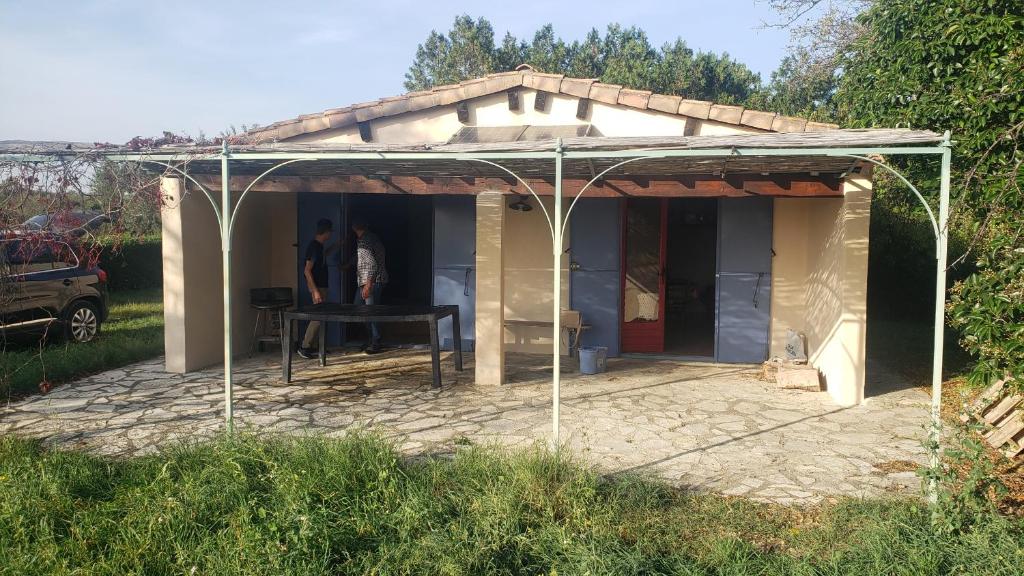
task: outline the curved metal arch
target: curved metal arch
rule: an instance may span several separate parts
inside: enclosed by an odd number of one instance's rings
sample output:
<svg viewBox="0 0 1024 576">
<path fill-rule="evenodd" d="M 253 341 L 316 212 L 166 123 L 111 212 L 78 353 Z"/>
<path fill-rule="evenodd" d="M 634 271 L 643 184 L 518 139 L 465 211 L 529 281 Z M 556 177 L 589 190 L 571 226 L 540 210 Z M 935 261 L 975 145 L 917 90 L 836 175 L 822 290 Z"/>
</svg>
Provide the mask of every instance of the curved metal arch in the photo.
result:
<svg viewBox="0 0 1024 576">
<path fill-rule="evenodd" d="M 219 223 L 221 220 L 221 210 L 211 194 L 202 184 L 182 170 L 168 163 L 154 160 L 142 159 L 141 162 L 146 162 L 161 165 L 176 172 L 193 183 L 204 193 L 211 205 Z"/>
<path fill-rule="evenodd" d="M 836 154 L 832 156 L 853 158 L 871 163 L 887 170 L 905 184 L 913 193 L 925 209 L 930 221 L 936 239 L 937 247 L 940 237 L 940 229 L 932 209 L 918 189 L 898 171 L 884 163 L 865 156 L 846 154 Z M 584 185 L 574 198 L 567 211 L 561 226 L 561 231 L 564 238 L 565 229 L 572 211 L 579 199 L 585 191 L 603 176 L 610 171 L 626 164 L 640 160 L 655 158 L 654 156 L 643 156 L 628 159 L 615 164 L 599 173 Z"/>
<path fill-rule="evenodd" d="M 570 204 L 565 214 L 564 220 L 561 224 L 561 235 L 564 239 L 565 227 L 569 221 L 569 217 L 574 207 L 584 192 L 593 184 L 608 172 L 626 164 L 641 160 L 655 158 L 652 156 L 643 156 L 628 159 L 615 164 L 599 173 L 586 183 L 575 196 L 573 200 Z"/>
<path fill-rule="evenodd" d="M 884 163 L 871 158 L 862 156 L 845 154 L 839 155 L 834 156 L 839 156 L 858 159 L 874 164 L 885 169 L 902 181 L 914 194 L 924 207 L 931 223 L 936 238 L 937 248 L 940 236 L 940 228 L 932 209 L 917 188 L 912 184 L 900 173 L 893 168 Z"/>
<path fill-rule="evenodd" d="M 233 230 L 238 213 L 245 198 L 246 198 L 252 187 L 264 177 L 274 171 L 289 164 L 306 161 L 316 161 L 316 158 L 304 158 L 302 159 L 295 159 L 286 161 L 276 165 L 268 169 L 259 175 L 251 182 L 245 188 L 239 197 L 237 202 L 231 211 L 231 215 L 228 227 L 228 236 L 230 239 L 233 234 Z"/>
<path fill-rule="evenodd" d="M 554 224 L 551 217 L 540 198 L 530 185 L 518 175 L 507 168 L 489 160 L 474 158 L 466 158 L 465 161 L 474 161 L 484 163 L 493 166 L 502 170 L 509 174 L 526 187 L 533 197 L 537 199 L 539 205 L 545 215 L 553 243 L 555 239 L 555 235 Z"/>
</svg>

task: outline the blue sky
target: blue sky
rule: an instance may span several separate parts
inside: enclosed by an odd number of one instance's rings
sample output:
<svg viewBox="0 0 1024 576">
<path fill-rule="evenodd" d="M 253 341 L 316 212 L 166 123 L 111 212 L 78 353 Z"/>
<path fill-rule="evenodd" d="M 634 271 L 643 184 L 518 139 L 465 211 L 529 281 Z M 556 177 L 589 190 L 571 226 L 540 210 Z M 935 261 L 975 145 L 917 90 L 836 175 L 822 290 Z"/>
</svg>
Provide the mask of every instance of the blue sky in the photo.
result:
<svg viewBox="0 0 1024 576">
<path fill-rule="evenodd" d="M 538 27 L 550 21 L 565 40 L 580 38 L 593 26 L 603 30 L 609 22 L 642 26 L 656 46 L 680 36 L 693 48 L 730 54 L 767 78 L 786 52 L 788 32 L 760 27 L 775 16 L 764 0 L 675 1 L 665 0 L 625 1 L 621 0 L 480 2 L 438 0 L 361 2 L 329 1 L 171 1 L 83 0 L 79 1 L 3 0 L 0 13 L 0 139 L 66 140 L 123 142 L 136 135 L 155 135 L 164 129 L 195 135 L 201 130 L 213 136 L 230 125 L 265 123 L 403 92 L 403 78 L 418 45 L 432 29 L 447 31 L 455 15 L 465 13 L 490 20 L 499 38 L 507 31 L 529 39 Z"/>
</svg>

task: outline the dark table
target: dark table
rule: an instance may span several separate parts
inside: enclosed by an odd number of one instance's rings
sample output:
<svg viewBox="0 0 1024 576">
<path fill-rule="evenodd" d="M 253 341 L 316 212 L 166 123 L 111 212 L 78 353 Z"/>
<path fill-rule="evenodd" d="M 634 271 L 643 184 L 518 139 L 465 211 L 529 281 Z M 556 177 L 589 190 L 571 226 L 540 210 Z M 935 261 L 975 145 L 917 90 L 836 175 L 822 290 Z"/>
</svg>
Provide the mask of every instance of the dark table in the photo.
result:
<svg viewBox="0 0 1024 576">
<path fill-rule="evenodd" d="M 442 319 L 450 316 L 452 320 L 452 330 L 455 366 L 458 371 L 463 371 L 460 330 L 459 309 L 457 305 L 426 306 L 363 305 L 322 303 L 295 308 L 283 313 L 283 323 L 281 332 L 282 344 L 282 376 L 285 383 L 291 382 L 291 371 L 293 323 L 298 320 L 318 321 L 322 323 L 333 322 L 384 322 L 427 322 L 429 327 L 434 388 L 441 388 L 440 351 L 438 333 L 438 322 Z M 323 325 L 319 333 L 319 364 L 326 367 L 325 330 Z"/>
</svg>

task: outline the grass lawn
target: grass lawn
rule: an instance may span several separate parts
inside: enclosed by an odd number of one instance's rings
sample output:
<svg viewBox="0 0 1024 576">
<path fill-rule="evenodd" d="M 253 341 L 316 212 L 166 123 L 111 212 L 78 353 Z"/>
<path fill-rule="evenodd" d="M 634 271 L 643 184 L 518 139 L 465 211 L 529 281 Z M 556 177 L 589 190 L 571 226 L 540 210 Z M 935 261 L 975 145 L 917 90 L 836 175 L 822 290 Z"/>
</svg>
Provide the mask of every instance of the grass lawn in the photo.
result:
<svg viewBox="0 0 1024 576">
<path fill-rule="evenodd" d="M 510 453 L 469 446 L 451 459 L 402 460 L 385 442 L 355 434 L 339 441 L 316 438 L 267 440 L 246 436 L 214 443 L 176 448 L 160 455 L 118 461 L 44 448 L 30 441 L 0 436 L 0 573 L 15 574 L 567 574 L 953 574 L 1020 575 L 1024 566 L 1024 532 L 1020 523 L 994 514 L 958 533 L 935 531 L 921 502 L 908 500 L 842 501 L 811 509 L 789 508 L 706 494 L 685 493 L 634 478 L 602 479 L 581 467 L 540 450 Z"/>
<path fill-rule="evenodd" d="M 162 297 L 160 289 L 140 291 L 126 291 L 111 293 L 109 318 L 103 325 L 99 338 L 87 344 L 77 344 L 55 337 L 44 343 L 30 335 L 20 335 L 2 341 L 3 352 L 0 358 L 0 394 L 5 397 L 39 391 L 40 382 L 59 383 L 89 374 L 118 367 L 163 354 L 163 330 Z"/>
</svg>

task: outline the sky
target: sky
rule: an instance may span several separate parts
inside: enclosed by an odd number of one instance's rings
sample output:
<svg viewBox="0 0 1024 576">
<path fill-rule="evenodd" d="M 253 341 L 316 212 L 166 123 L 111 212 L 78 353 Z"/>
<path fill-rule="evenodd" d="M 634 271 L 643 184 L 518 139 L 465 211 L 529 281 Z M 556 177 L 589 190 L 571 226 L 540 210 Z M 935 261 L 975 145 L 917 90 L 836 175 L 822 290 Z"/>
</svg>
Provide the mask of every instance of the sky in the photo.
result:
<svg viewBox="0 0 1024 576">
<path fill-rule="evenodd" d="M 767 79 L 785 54 L 789 32 L 762 26 L 777 19 L 765 0 L 626 0 L 480 2 L 437 0 L 383 0 L 378 2 L 221 0 L 148 2 L 135 0 L 0 0 L 0 140 L 17 139 L 123 143 L 135 136 L 154 136 L 165 130 L 192 135 L 216 135 L 230 126 L 263 124 L 404 92 L 403 79 L 418 46 L 433 29 L 445 33 L 459 13 L 489 19 L 499 40 L 507 30 L 529 41 L 536 29 L 549 22 L 566 41 L 580 39 L 593 27 L 603 30 L 612 22 L 644 28 L 655 47 L 681 36 L 692 49 L 727 53 Z"/>
</svg>

